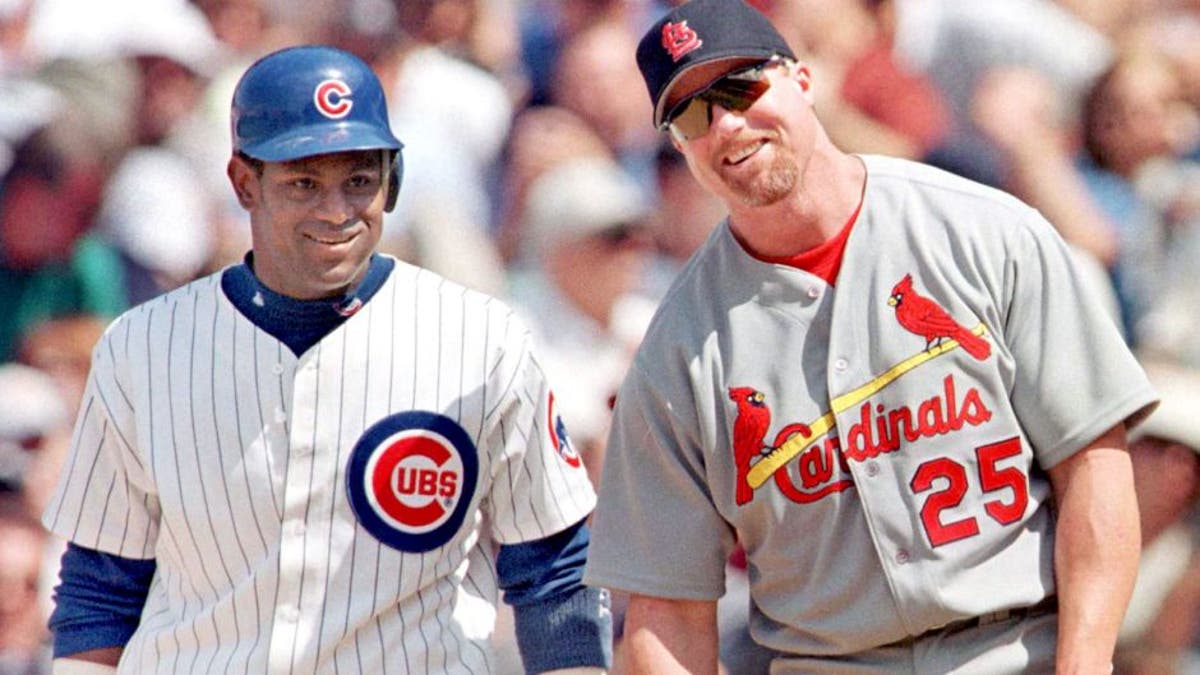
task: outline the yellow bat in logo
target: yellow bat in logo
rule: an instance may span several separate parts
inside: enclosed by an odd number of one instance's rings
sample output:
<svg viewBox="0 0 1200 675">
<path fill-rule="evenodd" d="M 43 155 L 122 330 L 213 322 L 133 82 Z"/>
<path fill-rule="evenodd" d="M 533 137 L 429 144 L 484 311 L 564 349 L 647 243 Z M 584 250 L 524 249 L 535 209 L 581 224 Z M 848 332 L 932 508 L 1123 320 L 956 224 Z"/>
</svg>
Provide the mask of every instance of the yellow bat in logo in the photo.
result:
<svg viewBox="0 0 1200 675">
<path fill-rule="evenodd" d="M 836 415 L 858 405 L 903 375 L 919 366 L 960 346 L 958 341 L 949 339 L 932 348 L 920 352 L 895 365 L 869 382 L 832 400 L 831 410 L 808 424 L 812 433 L 808 436 L 794 435 L 776 449 L 753 465 L 747 475 L 747 482 L 754 490 L 763 485 L 772 475 L 836 426 Z M 974 334 L 980 336 L 987 332 L 986 326 L 981 322 L 970 331 Z"/>
</svg>

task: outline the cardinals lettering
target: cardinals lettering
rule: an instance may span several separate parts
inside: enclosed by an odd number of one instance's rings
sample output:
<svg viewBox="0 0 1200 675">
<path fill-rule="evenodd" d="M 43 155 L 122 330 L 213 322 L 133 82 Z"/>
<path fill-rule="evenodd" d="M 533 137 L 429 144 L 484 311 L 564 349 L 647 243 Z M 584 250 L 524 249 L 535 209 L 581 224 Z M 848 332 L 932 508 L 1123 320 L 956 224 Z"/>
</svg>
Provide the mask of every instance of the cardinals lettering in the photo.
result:
<svg viewBox="0 0 1200 675">
<path fill-rule="evenodd" d="M 859 462 L 898 451 L 923 439 L 956 433 L 966 427 L 982 426 L 994 416 L 977 386 L 959 387 L 953 374 L 943 377 L 941 391 L 929 398 L 889 403 L 874 398 L 899 379 L 960 347 L 974 359 L 983 360 L 991 355 L 991 344 L 981 336 L 988 334 L 983 323 L 970 330 L 953 319 L 943 307 L 915 291 L 911 275 L 906 275 L 894 287 L 887 303 L 894 308 L 901 327 L 925 339 L 924 350 L 905 358 L 863 384 L 830 400 L 830 408 L 807 423 L 790 423 L 781 429 L 770 444 L 766 441 L 772 422 L 766 394 L 752 387 L 730 387 L 727 393 L 737 408 L 732 435 L 736 503 L 740 506 L 752 501 L 756 489 L 772 479 L 782 494 L 795 503 L 809 503 L 853 486 L 847 461 Z M 857 420 L 837 417 L 851 410 L 858 410 Z M 793 468 L 798 472 L 800 488 L 792 480 Z M 844 435 L 836 428 L 839 421 L 844 424 Z"/>
<path fill-rule="evenodd" d="M 901 405 L 888 409 L 882 403 L 863 402 L 859 409 L 860 417 L 845 430 L 846 446 L 842 445 L 836 427 L 831 428 L 825 442 L 813 442 L 795 456 L 795 461 L 780 467 L 772 476 L 780 492 L 793 502 L 809 503 L 853 486 L 847 461 L 860 462 L 902 449 L 903 444 L 914 444 L 922 439 L 952 434 L 965 428 L 981 426 L 992 419 L 993 414 L 976 387 L 968 387 L 959 395 L 960 390 L 952 374 L 943 379 L 941 392 L 914 405 Z M 764 393 L 749 387 L 731 387 L 728 392 L 737 409 L 732 440 L 736 477 L 735 499 L 739 506 L 752 501 L 755 492 L 747 476 L 755 462 L 775 451 L 797 433 L 807 439 L 813 435 L 812 426 L 802 423 L 787 424 L 776 436 L 772 445 L 767 445 L 765 439 L 770 427 L 771 413 Z M 799 488 L 792 480 L 789 467 L 797 469 L 800 480 Z"/>
<path fill-rule="evenodd" d="M 737 468 L 737 491 L 735 496 L 739 506 L 754 499 L 754 489 L 750 485 L 748 474 L 754 461 L 778 448 L 794 435 L 812 436 L 812 430 L 808 424 L 789 424 L 776 435 L 774 444 L 767 446 L 766 439 L 770 424 L 770 411 L 763 393 L 749 387 L 731 387 L 730 398 L 738 408 L 738 418 L 733 420 L 733 463 Z M 802 484 L 809 489 L 828 483 L 833 474 L 835 457 L 840 465 L 840 455 L 835 438 L 826 447 L 816 446 L 806 451 L 799 460 L 802 465 Z M 814 494 L 797 490 L 785 470 L 775 471 L 775 482 L 792 501 L 807 502 L 816 500 L 834 490 L 843 490 L 852 484 L 849 480 L 840 480 L 832 489 L 826 484 Z M 842 474 L 847 471 L 842 464 Z"/>
<path fill-rule="evenodd" d="M 969 387 L 960 400 L 956 395 L 955 378 L 948 374 L 943 381 L 943 395 L 930 398 L 915 406 L 904 405 L 888 410 L 881 404 L 876 405 L 873 412 L 870 401 L 860 407 L 860 419 L 848 429 L 846 454 L 851 460 L 860 461 L 898 450 L 903 442 L 911 443 L 920 439 L 948 434 L 962 429 L 964 425 L 978 426 L 992 419 L 992 412 L 984 402 L 978 389 Z"/>
</svg>

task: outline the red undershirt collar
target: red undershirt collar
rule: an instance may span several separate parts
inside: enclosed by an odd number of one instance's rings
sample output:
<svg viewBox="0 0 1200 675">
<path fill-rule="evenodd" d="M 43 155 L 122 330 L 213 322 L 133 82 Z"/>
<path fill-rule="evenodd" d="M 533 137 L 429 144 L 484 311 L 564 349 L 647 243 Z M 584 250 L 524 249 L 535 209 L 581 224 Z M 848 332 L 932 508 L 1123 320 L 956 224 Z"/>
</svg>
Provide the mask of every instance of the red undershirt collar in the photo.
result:
<svg viewBox="0 0 1200 675">
<path fill-rule="evenodd" d="M 864 200 L 860 195 L 860 199 L 854 211 L 839 232 L 833 237 L 817 246 L 791 256 L 774 257 L 751 254 L 756 258 L 764 262 L 792 266 L 819 277 L 831 286 L 833 286 L 841 267 L 847 240 L 860 212 Z"/>
</svg>

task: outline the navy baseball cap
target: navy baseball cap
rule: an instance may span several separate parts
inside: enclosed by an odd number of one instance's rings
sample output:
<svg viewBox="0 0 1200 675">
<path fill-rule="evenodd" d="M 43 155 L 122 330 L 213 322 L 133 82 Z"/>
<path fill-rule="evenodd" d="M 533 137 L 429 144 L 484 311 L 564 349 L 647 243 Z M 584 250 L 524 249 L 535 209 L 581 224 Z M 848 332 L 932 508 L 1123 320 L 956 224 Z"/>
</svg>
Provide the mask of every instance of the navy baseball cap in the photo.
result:
<svg viewBox="0 0 1200 675">
<path fill-rule="evenodd" d="M 691 0 L 674 9 L 652 26 L 642 38 L 637 48 L 637 61 L 654 107 L 654 124 L 657 129 L 662 127 L 669 90 L 684 74 L 701 65 L 727 59 L 733 62 L 766 61 L 778 55 L 795 60 L 794 52 L 766 16 L 742 0 Z"/>
</svg>

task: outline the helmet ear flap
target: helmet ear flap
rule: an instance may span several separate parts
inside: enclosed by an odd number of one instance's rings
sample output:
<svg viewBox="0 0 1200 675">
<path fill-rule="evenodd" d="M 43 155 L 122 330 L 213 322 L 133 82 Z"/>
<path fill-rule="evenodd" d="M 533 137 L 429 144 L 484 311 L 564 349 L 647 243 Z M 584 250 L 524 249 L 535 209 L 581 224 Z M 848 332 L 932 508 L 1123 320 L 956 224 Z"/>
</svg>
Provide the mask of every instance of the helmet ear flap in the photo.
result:
<svg viewBox="0 0 1200 675">
<path fill-rule="evenodd" d="M 385 212 L 389 212 L 393 211 L 396 205 L 402 180 L 403 168 L 402 150 L 395 150 L 392 155 L 391 166 L 389 171 L 387 191 L 384 207 Z"/>
</svg>

